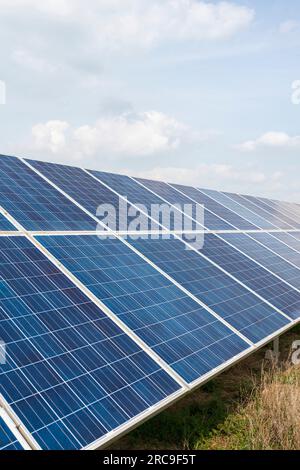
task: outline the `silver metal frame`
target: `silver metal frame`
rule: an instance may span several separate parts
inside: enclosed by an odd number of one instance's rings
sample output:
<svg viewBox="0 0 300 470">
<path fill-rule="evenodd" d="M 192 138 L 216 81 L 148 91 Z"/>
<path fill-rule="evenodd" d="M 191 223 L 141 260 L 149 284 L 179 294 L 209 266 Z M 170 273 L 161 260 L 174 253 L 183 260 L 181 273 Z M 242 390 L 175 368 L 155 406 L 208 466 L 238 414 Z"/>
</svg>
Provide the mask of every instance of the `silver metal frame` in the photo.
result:
<svg viewBox="0 0 300 470">
<path fill-rule="evenodd" d="M 145 256 L 128 243 L 123 237 L 132 234 L 131 232 L 114 232 L 106 227 L 97 217 L 92 214 L 50 180 L 37 170 L 26 160 L 19 158 L 22 162 L 38 174 L 53 187 L 103 227 L 103 231 L 98 231 L 98 235 L 109 233 L 123 243 L 180 289 L 224 324 L 233 332 L 242 338 L 250 346 L 242 352 L 209 372 L 193 382 L 189 384 L 185 381 L 131 330 L 87 288 L 36 240 L 35 236 L 66 235 L 95 235 L 96 231 L 45 231 L 27 231 L 9 214 L 0 207 L 0 212 L 16 227 L 16 231 L 10 231 L 0 232 L 0 236 L 24 236 L 40 251 L 50 260 L 115 323 L 134 341 L 182 387 L 178 391 L 117 428 L 84 448 L 87 449 L 95 449 L 106 446 L 113 441 L 172 404 L 176 401 L 218 375 L 222 372 L 259 349 L 300 322 L 300 318 L 292 321 L 289 316 L 277 309 L 270 303 L 258 295 L 225 270 L 194 249 L 197 253 L 226 274 L 291 321 L 288 325 L 256 344 L 246 338 L 211 309 L 194 296 L 170 276 L 153 263 Z M 7 415 L 16 432 L 20 434 L 28 448 L 39 449 L 39 445 L 0 395 L 0 405 Z M 250 237 L 252 233 L 273 232 L 298 232 L 300 229 L 292 229 L 248 230 L 207 230 L 205 228 L 198 233 L 245 233 Z M 178 235 L 186 232 L 179 231 L 169 231 L 159 223 L 163 230 L 156 233 L 172 233 L 177 239 L 186 244 Z M 83 169 L 87 173 L 120 197 L 119 194 L 88 171 Z M 248 256 L 253 261 L 258 265 L 260 264 Z M 134 179 L 137 183 L 143 185 Z M 153 233 L 149 231 L 144 233 Z M 150 192 L 154 192 L 146 188 Z M 243 252 L 237 249 L 246 256 Z"/>
</svg>

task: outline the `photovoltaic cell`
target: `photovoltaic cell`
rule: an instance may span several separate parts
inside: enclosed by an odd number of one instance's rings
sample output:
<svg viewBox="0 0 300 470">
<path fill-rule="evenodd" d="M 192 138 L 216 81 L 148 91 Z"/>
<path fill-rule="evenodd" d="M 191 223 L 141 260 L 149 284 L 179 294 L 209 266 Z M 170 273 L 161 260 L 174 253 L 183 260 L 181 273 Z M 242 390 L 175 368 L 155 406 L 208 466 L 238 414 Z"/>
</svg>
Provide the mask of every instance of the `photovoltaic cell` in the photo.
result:
<svg viewBox="0 0 300 470">
<path fill-rule="evenodd" d="M 205 243 L 203 253 L 221 267 L 234 276 L 252 290 L 268 301 L 291 318 L 300 318 L 300 293 L 264 268 L 244 255 L 229 244 L 224 242 L 220 237 L 212 234 L 205 235 Z"/>
<path fill-rule="evenodd" d="M 101 239 L 95 236 L 52 236 L 38 238 L 43 245 L 130 328 L 167 363 L 188 382 L 196 380 L 249 347 L 250 346 L 206 310 L 119 240 L 115 239 Z"/>
<path fill-rule="evenodd" d="M 97 223 L 46 182 L 38 175 L 17 158 L 0 156 L 0 205 L 18 221 L 25 229 L 32 230 L 94 230 Z"/>
<path fill-rule="evenodd" d="M 299 232 L 272 232 L 272 236 L 277 239 L 284 243 L 298 252 L 300 252 Z"/>
<path fill-rule="evenodd" d="M 277 254 L 266 248 L 265 246 L 258 243 L 251 236 L 240 233 L 229 233 L 220 235 L 220 237 L 233 245 L 259 263 L 273 273 L 277 275 L 292 286 L 299 290 L 300 288 L 300 273 L 299 269 L 283 259 Z"/>
<path fill-rule="evenodd" d="M 250 200 L 244 197 L 237 194 L 232 193 L 224 192 L 224 194 L 242 206 L 248 209 L 257 215 L 265 219 L 270 224 L 270 228 L 276 228 L 289 229 L 294 228 L 282 220 L 279 219 L 275 214 L 268 211 L 254 203 Z"/>
<path fill-rule="evenodd" d="M 6 423 L 0 414 L 0 450 L 6 450 L 4 451 L 13 450 L 23 450 L 22 446 Z"/>
<path fill-rule="evenodd" d="M 175 205 L 179 205 L 186 214 L 188 210 L 191 212 L 187 215 L 191 215 L 195 222 L 191 225 L 198 230 L 204 229 L 205 219 L 203 221 L 203 216 L 200 221 L 197 212 L 197 206 L 202 207 L 198 204 L 195 204 L 192 200 L 183 194 L 179 193 L 176 189 L 163 182 L 156 181 L 139 178 L 135 178 L 135 180 L 151 191 L 152 191 L 158 196 L 164 199 L 168 204 Z M 205 214 L 205 217 L 208 216 L 210 219 L 211 223 L 220 223 L 220 220 L 212 214 Z M 203 208 L 199 212 L 202 216 Z M 188 208 L 189 205 L 192 208 Z"/>
<path fill-rule="evenodd" d="M 0 213 L 0 231 L 17 231 L 17 227 L 16 229 L 8 220 L 5 216 Z"/>
<path fill-rule="evenodd" d="M 280 228 L 286 229 L 291 228 L 300 228 L 300 224 L 295 218 L 290 216 L 284 212 L 279 204 L 273 203 L 271 200 L 267 203 L 263 201 L 259 198 L 251 196 L 244 196 L 242 197 L 269 213 L 276 223 L 276 225 L 280 225 Z"/>
<path fill-rule="evenodd" d="M 146 213 L 152 216 L 154 220 L 164 225 L 167 224 L 167 228 L 171 230 L 175 229 L 174 221 L 174 217 L 165 221 L 161 210 L 156 212 L 152 211 L 153 205 L 160 206 L 166 206 L 165 201 L 158 196 L 152 193 L 132 179 L 127 176 L 97 171 L 90 171 L 93 175 L 106 184 L 120 195 L 126 196 L 131 204 L 141 204 L 145 206 Z M 175 209 L 175 213 L 182 219 L 181 212 Z"/>
<path fill-rule="evenodd" d="M 181 241 L 174 239 L 168 240 L 140 240 L 130 243 L 200 300 L 210 307 L 218 314 L 250 340 L 256 343 L 288 324 L 288 320 L 241 285 L 193 250 L 187 250 Z"/>
<path fill-rule="evenodd" d="M 233 212 L 234 212 L 254 225 L 261 229 L 265 229 L 267 230 L 271 229 L 275 229 L 276 227 L 266 220 L 266 219 L 251 211 L 223 193 L 218 191 L 210 190 L 199 188 L 201 192 L 215 200 Z"/>
<path fill-rule="evenodd" d="M 272 250 L 286 260 L 293 264 L 300 269 L 300 253 L 294 249 L 288 246 L 284 243 L 275 237 L 271 234 L 263 232 L 265 233 L 257 233 L 251 234 L 252 238 L 258 241 L 268 248 Z"/>
<path fill-rule="evenodd" d="M 206 228 L 212 230 L 230 230 L 234 229 L 249 230 L 254 230 L 258 228 L 247 221 L 212 199 L 200 191 L 192 187 L 177 184 L 172 186 L 180 191 L 193 200 L 205 206 L 205 219 L 204 223 Z"/>
<path fill-rule="evenodd" d="M 179 390 L 180 386 L 88 298 L 25 237 L 0 237 L 0 264 L 1 270 L 0 293 L 0 338 L 6 343 L 6 363 L 0 366 L 0 392 L 27 429 L 43 449 L 78 449 L 90 444 L 126 423 Z"/>
<path fill-rule="evenodd" d="M 108 205 L 115 210 L 115 216 L 116 226 L 111 228 L 118 230 L 136 230 L 135 226 L 128 226 L 126 218 L 126 212 L 130 206 L 125 201 L 121 201 L 122 206 L 126 211 L 119 210 L 120 201 L 118 196 L 98 181 L 81 169 L 64 165 L 44 163 L 45 162 L 32 161 L 31 164 L 54 183 L 91 213 L 96 216 L 101 220 L 105 221 L 106 213 Z M 159 230 L 158 225 L 151 221 L 145 216 L 140 215 L 140 219 L 141 229 L 150 230 Z M 128 219 L 129 225 L 133 222 L 137 214 L 129 215 Z M 105 204 L 101 211 L 97 211 L 99 206 Z"/>
</svg>

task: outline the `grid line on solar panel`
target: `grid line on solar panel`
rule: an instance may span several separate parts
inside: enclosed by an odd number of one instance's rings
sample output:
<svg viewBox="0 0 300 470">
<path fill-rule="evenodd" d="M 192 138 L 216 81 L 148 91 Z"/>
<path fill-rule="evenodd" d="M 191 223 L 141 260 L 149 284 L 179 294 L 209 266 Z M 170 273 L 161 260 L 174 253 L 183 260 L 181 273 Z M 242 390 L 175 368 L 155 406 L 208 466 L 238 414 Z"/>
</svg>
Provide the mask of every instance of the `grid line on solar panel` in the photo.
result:
<svg viewBox="0 0 300 470">
<path fill-rule="evenodd" d="M 177 192 L 177 191 L 176 190 L 176 192 Z"/>
<path fill-rule="evenodd" d="M 271 272 L 276 274 L 280 278 L 287 282 L 291 286 L 300 291 L 300 284 L 299 269 L 295 266 L 281 257 L 281 256 L 254 239 L 250 234 L 241 234 L 243 233 L 235 234 L 227 234 L 223 233 L 220 237 L 239 249 L 240 251 L 248 254 L 249 256 Z"/>
<path fill-rule="evenodd" d="M 172 198 L 176 197 L 176 193 L 178 193 L 178 191 L 174 190 L 170 192 L 170 191 L 167 184 L 158 182 L 148 181 L 148 184 L 150 184 L 150 188 L 154 189 L 157 191 L 161 192 L 165 195 L 171 194 Z M 117 177 L 113 174 L 115 184 L 120 182 L 121 181 L 122 183 L 122 177 Z M 125 176 L 125 183 L 123 178 L 123 187 L 124 185 L 128 187 L 129 183 Z M 292 299 L 292 295 L 290 292 L 288 305 L 291 306 Z M 291 318 L 286 316 L 288 315 L 288 314 L 281 311 L 279 313 L 284 315 L 289 320 L 291 320 Z M 106 177 L 108 183 L 111 177 L 111 174 L 106 174 L 107 175 Z M 239 275 L 238 280 L 238 281 L 243 282 L 243 278 Z M 262 301 L 267 300 L 265 301 L 269 302 L 269 300 L 262 297 L 261 299 Z M 228 272 L 228 270 L 226 270 L 226 266 L 223 265 L 222 268 Z M 293 298 L 294 300 L 297 295 L 297 293 L 295 293 Z M 257 291 L 250 289 L 257 295 Z M 184 198 L 185 202 L 190 198 Z M 247 283 L 242 283 L 247 287 L 248 287 Z M 169 200 L 168 202 L 174 202 L 174 198 L 172 201 Z M 275 306 L 276 310 L 278 308 L 279 310 L 279 307 Z M 273 304 L 269 305 L 274 308 Z M 97 175 L 100 176 L 98 171 Z M 213 258 L 209 258 L 210 260 Z M 273 292 L 273 296 L 274 298 L 274 294 Z M 279 283 L 278 280 L 277 283 Z M 202 252 L 203 254 L 203 249 Z M 296 304 L 295 307 L 296 309 Z"/>
<path fill-rule="evenodd" d="M 24 227 L 29 230 L 79 230 L 86 229 L 93 230 L 95 227 L 95 222 L 86 214 L 73 204 L 21 161 L 14 157 L 0 156 L 0 203 L 5 210 Z"/>
<path fill-rule="evenodd" d="M 280 232 L 276 233 L 272 233 L 272 236 L 284 243 L 289 247 L 295 250 L 299 253 L 300 251 L 300 243 L 298 238 L 297 240 L 297 232 Z"/>
<path fill-rule="evenodd" d="M 237 214 L 241 217 L 253 224 L 261 229 L 266 229 L 264 230 L 273 229 L 277 228 L 271 224 L 267 220 L 251 211 L 247 207 L 242 206 L 224 193 L 218 191 L 200 188 L 199 189 L 201 192 L 224 206 Z"/>
<path fill-rule="evenodd" d="M 69 270 L 99 299 L 177 372 L 188 382 L 196 381 L 203 375 L 249 347 L 244 341 L 174 284 L 133 251 L 120 240 L 102 239 L 94 236 L 70 237 L 38 237 L 39 242 Z M 217 351 L 212 348 L 218 344 Z"/>
<path fill-rule="evenodd" d="M 193 202 L 190 198 L 179 192 L 171 186 L 166 183 L 138 178 L 132 178 L 135 182 L 155 196 L 162 198 L 164 202 L 173 206 L 180 205 L 180 208 L 184 207 L 184 211 L 181 209 L 185 214 L 187 218 L 192 220 L 195 227 L 205 226 L 205 222 L 207 228 L 221 226 L 225 229 L 229 230 L 234 228 L 228 223 L 223 221 L 218 217 L 203 208 L 204 210 L 204 220 L 198 221 L 197 219 L 196 206 L 200 206 L 200 204 Z M 188 205 L 192 205 L 192 214 L 186 214 L 186 208 Z"/>
<path fill-rule="evenodd" d="M 244 207 L 251 211 L 255 214 L 263 218 L 273 226 L 278 228 L 287 229 L 291 229 L 294 228 L 285 222 L 280 220 L 278 217 L 274 217 L 274 215 L 262 208 L 255 204 L 251 201 L 238 194 L 231 193 L 227 192 L 224 192 L 225 195 L 239 204 Z"/>
<path fill-rule="evenodd" d="M 296 289 L 291 287 L 275 275 L 253 260 L 247 254 L 242 252 L 222 239 L 218 234 L 206 234 L 204 247 L 202 251 L 206 256 L 235 277 L 253 291 L 286 315 L 290 320 L 298 317 L 300 310 L 300 294 Z"/>
<path fill-rule="evenodd" d="M 7 361 L 1 368 L 0 392 L 43 449 L 65 449 L 80 448 L 104 436 L 148 409 L 180 391 L 179 385 L 92 302 L 58 269 L 24 237 L 0 237 L 1 270 L 0 335 L 6 343 Z"/>
<path fill-rule="evenodd" d="M 282 201 L 272 200 L 260 197 L 257 199 L 265 204 L 278 208 L 283 214 L 285 214 L 294 221 L 295 221 L 300 224 L 300 208 L 297 204 L 293 204 Z"/>
<path fill-rule="evenodd" d="M 24 450 L 24 448 L 10 428 L 4 418 L 4 413 L 2 408 L 0 406 L 0 451 L 5 450 L 5 451 L 12 450 Z"/>
<path fill-rule="evenodd" d="M 213 262 L 192 250 L 185 250 L 184 245 L 177 239 L 169 240 L 141 240 L 130 243 L 155 264 L 174 279 L 196 297 L 249 339 L 256 343 L 261 341 L 266 336 L 290 323 L 287 319 L 264 301 L 260 299 L 228 274 L 212 264 Z"/>
<path fill-rule="evenodd" d="M 250 223 L 225 207 L 220 204 L 204 194 L 199 189 L 187 186 L 175 184 L 170 185 L 178 191 L 184 194 L 196 202 L 204 205 L 204 207 L 228 224 L 229 223 L 234 229 L 245 230 L 258 230 L 258 227 Z M 213 225 L 207 222 L 207 215 L 205 218 L 205 226 L 209 229 L 213 229 L 218 230 L 223 229 L 223 223 L 213 224 Z"/>
<path fill-rule="evenodd" d="M 17 227 L 16 229 L 9 220 L 0 212 L 0 231 L 17 231 Z"/>
<path fill-rule="evenodd" d="M 182 198 L 178 198 L 175 204 L 171 205 L 174 211 L 174 215 L 172 219 L 167 219 L 169 212 L 160 211 L 156 215 L 152 209 L 155 205 L 163 207 L 167 204 L 170 206 L 165 200 L 142 185 L 138 183 L 135 179 L 127 176 L 97 171 L 85 170 L 96 178 L 105 184 L 115 192 L 126 197 L 133 204 L 141 204 L 145 206 L 145 212 L 152 215 L 156 221 L 163 225 L 167 225 L 171 231 L 174 227 L 176 214 L 182 218 Z M 192 222 L 192 226 L 195 230 L 200 229 L 204 230 L 203 224 Z M 187 201 L 191 205 L 193 201 Z M 212 213 L 211 217 L 216 218 Z"/>
<path fill-rule="evenodd" d="M 300 224 L 295 218 L 290 216 L 282 211 L 279 204 L 275 204 L 270 201 L 267 203 L 256 197 L 248 195 L 241 195 L 242 197 L 256 206 L 264 210 L 273 216 L 276 221 L 280 223 L 280 228 L 288 229 L 288 227 L 295 228 L 300 228 Z"/>
<path fill-rule="evenodd" d="M 250 234 L 251 237 L 266 247 L 271 250 L 296 267 L 300 269 L 300 253 L 295 249 L 290 247 L 285 243 L 275 237 L 270 233 L 258 233 Z"/>
<path fill-rule="evenodd" d="M 137 214 L 127 216 L 127 212 L 131 208 L 129 204 L 123 201 L 124 207 L 127 211 L 120 207 L 120 199 L 115 193 L 105 186 L 98 180 L 84 170 L 79 168 L 56 164 L 52 164 L 36 161 L 30 161 L 30 164 L 55 184 L 85 209 L 95 216 L 101 221 L 102 218 L 105 222 L 106 217 L 103 205 L 109 205 L 115 209 L 116 219 L 116 230 L 128 230 L 128 226 L 134 223 Z M 152 230 L 159 230 L 159 226 L 155 222 L 151 221 L 148 217 L 141 214 L 139 222 L 142 226 Z M 102 206 L 101 210 L 97 209 Z"/>
</svg>

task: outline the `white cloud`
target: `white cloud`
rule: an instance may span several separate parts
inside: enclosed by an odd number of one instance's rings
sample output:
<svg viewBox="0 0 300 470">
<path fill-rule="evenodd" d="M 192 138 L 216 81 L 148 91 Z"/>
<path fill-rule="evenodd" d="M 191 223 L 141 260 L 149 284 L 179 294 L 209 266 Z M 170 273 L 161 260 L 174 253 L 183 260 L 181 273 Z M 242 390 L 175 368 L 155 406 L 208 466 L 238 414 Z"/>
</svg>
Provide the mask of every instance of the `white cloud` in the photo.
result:
<svg viewBox="0 0 300 470">
<path fill-rule="evenodd" d="M 281 172 L 265 173 L 255 166 L 249 165 L 245 165 L 239 168 L 229 164 L 213 164 L 203 163 L 192 168 L 176 167 L 156 167 L 152 169 L 138 172 L 134 172 L 134 176 L 151 179 L 206 188 L 245 193 L 260 194 L 275 193 L 283 187 L 283 180 L 284 176 Z M 121 172 L 132 176 L 132 170 L 126 169 Z"/>
<path fill-rule="evenodd" d="M 300 22 L 298 21 L 292 20 L 288 20 L 283 22 L 282 22 L 279 27 L 279 29 L 280 33 L 285 34 L 287 34 L 295 31 L 299 29 L 300 27 Z"/>
<path fill-rule="evenodd" d="M 80 31 L 85 30 L 96 42 L 92 47 L 99 46 L 103 49 L 117 49 L 147 47 L 155 45 L 163 41 L 204 40 L 216 40 L 230 37 L 247 28 L 251 23 L 254 17 L 254 10 L 236 3 L 223 1 L 216 3 L 193 0 L 93 0 L 86 2 L 80 0 L 10 0 L 0 0 L 0 7 L 12 13 L 21 7 L 26 7 L 40 14 L 64 21 L 78 27 Z"/>
<path fill-rule="evenodd" d="M 277 148 L 300 148 L 300 136 L 290 136 L 286 133 L 282 132 L 267 132 L 258 138 L 254 140 L 250 140 L 236 146 L 236 148 L 242 151 L 249 152 L 255 151 L 257 149 L 262 147 Z"/>
<path fill-rule="evenodd" d="M 46 124 L 39 124 L 35 125 L 32 129 L 32 135 L 34 146 L 37 150 L 44 150 L 46 149 L 52 153 L 55 154 L 64 150 L 66 146 L 66 132 L 70 126 L 67 122 L 56 120 L 47 122 Z"/>
<path fill-rule="evenodd" d="M 55 154 L 71 155 L 75 158 L 92 157 L 98 154 L 108 155 L 109 157 L 120 156 L 135 157 L 151 155 L 160 152 L 166 152 L 176 149 L 184 142 L 208 139 L 215 134 L 211 131 L 203 134 L 194 132 L 185 125 L 173 118 L 157 111 L 149 111 L 138 113 L 129 112 L 116 116 L 101 117 L 94 125 L 86 125 L 75 128 L 63 121 L 51 121 L 35 125 L 32 130 L 32 145 L 34 149 L 41 150 Z"/>
</svg>

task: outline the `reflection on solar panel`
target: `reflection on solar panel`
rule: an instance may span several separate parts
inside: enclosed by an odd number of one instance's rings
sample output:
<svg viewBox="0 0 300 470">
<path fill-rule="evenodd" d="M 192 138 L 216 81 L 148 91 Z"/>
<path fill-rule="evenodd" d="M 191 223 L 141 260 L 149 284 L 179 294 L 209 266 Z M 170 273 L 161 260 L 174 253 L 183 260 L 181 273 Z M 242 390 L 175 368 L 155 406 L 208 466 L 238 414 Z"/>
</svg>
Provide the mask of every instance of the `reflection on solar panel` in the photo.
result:
<svg viewBox="0 0 300 470">
<path fill-rule="evenodd" d="M 0 408 L 0 450 L 6 450 L 4 451 L 13 450 L 24 450 L 24 444 L 21 444 L 21 443 L 16 436 L 16 435 L 8 424 L 7 417 L 5 420 L 5 415 L 3 410 L 4 409 Z"/>
<path fill-rule="evenodd" d="M 66 237 L 67 236 L 39 237 L 39 241 L 106 305 L 130 328 L 186 381 L 191 382 L 245 350 L 249 345 L 235 334 L 205 309 L 187 295 L 119 240 L 100 239 L 96 236 Z"/>
<path fill-rule="evenodd" d="M 54 164 L 0 156 L 0 449 L 73 449 L 102 447 L 174 401 L 298 323 L 300 318 L 300 231 L 300 205 L 195 188 Z M 189 220 L 189 229 L 205 230 L 204 246 L 196 248 L 186 232 L 184 241 L 169 231 L 176 228 L 176 218 Z M 115 208 L 117 224 L 107 237 L 96 235 L 96 227 L 102 229 L 107 222 L 104 206 L 96 212 L 101 204 Z M 125 230 L 169 230 L 168 233 L 131 238 Z M 204 204 L 204 221 L 196 220 L 199 206 Z M 168 212 L 152 212 L 153 205 L 168 207 Z M 120 201 L 130 213 L 128 221 L 120 210 Z M 13 415 L 18 425 L 18 431 L 10 419 Z"/>
<path fill-rule="evenodd" d="M 92 443 L 178 391 L 180 386 L 92 302 L 57 268 L 24 237 L 1 237 L 0 242 L 1 270 L 1 337 L 6 345 L 6 363 L 1 368 L 0 392 L 40 446 L 45 449 L 77 449 Z"/>
<path fill-rule="evenodd" d="M 42 173 L 62 189 L 77 202 L 92 214 L 96 215 L 99 205 L 104 204 L 111 205 L 116 209 L 117 230 L 128 230 L 126 223 L 120 214 L 119 207 L 119 197 L 99 182 L 79 168 L 70 167 L 56 164 L 50 164 L 42 162 L 32 161 L 31 165 Z M 155 224 L 153 225 L 147 217 L 144 216 L 142 224 L 148 230 L 157 230 L 159 227 Z M 135 216 L 129 218 L 129 222 L 133 221 Z"/>
<path fill-rule="evenodd" d="M 212 264 L 206 259 L 191 250 L 186 250 L 182 242 L 178 240 L 140 240 L 132 243 L 135 247 L 199 299 L 211 308 L 235 328 L 253 342 L 258 342 L 288 324 L 288 320 L 233 279 Z"/>
<path fill-rule="evenodd" d="M 13 231 L 17 230 L 5 217 L 5 216 L 0 213 L 0 232 L 3 231 Z"/>
<path fill-rule="evenodd" d="M 25 228 L 29 230 L 94 230 L 96 227 L 96 222 L 79 209 L 19 160 L 12 157 L 4 157 L 0 156 L 0 205 L 8 212 Z"/>
<path fill-rule="evenodd" d="M 257 229 L 257 227 L 241 217 L 204 194 L 200 190 L 186 186 L 180 185 L 172 185 L 176 189 L 180 191 L 193 200 L 203 205 L 207 209 L 205 215 L 205 225 L 208 229 L 213 230 L 235 229 L 246 230 L 253 230 Z M 212 223 L 214 222 L 209 220 L 212 218 L 208 215 L 208 210 L 222 220 L 217 223 Z M 230 224 L 232 225 L 228 225 L 228 221 Z"/>
</svg>

